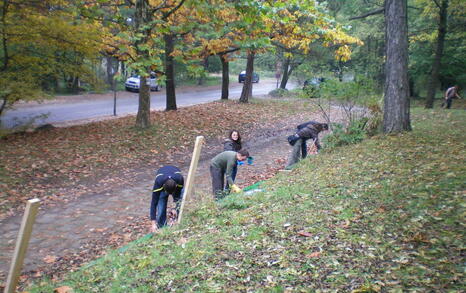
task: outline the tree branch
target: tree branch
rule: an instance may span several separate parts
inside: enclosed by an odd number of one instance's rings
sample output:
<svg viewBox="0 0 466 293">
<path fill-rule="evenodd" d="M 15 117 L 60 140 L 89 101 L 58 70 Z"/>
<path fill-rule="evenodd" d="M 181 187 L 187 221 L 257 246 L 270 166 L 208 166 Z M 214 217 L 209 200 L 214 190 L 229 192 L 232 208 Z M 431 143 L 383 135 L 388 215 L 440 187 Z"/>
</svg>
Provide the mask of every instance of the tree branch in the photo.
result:
<svg viewBox="0 0 466 293">
<path fill-rule="evenodd" d="M 348 19 L 351 20 L 366 18 L 366 17 L 378 14 L 380 14 L 384 13 L 385 9 L 383 8 L 379 8 L 381 9 L 377 9 L 362 15 L 350 18 Z"/>
<path fill-rule="evenodd" d="M 440 3 L 436 0 L 432 0 L 436 5 L 440 10 L 441 8 L 441 7 Z"/>
<path fill-rule="evenodd" d="M 168 12 L 164 14 L 162 19 L 165 20 L 172 14 L 178 10 L 184 3 L 187 0 L 181 0 L 180 3 L 171 10 Z"/>
</svg>

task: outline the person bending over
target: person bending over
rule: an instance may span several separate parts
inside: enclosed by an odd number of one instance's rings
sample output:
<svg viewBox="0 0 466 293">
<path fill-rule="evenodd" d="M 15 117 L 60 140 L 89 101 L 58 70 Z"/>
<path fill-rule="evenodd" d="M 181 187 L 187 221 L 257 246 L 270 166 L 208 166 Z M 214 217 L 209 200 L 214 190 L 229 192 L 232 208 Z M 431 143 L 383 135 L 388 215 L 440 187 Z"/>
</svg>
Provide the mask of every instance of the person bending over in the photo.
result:
<svg viewBox="0 0 466 293">
<path fill-rule="evenodd" d="M 305 158 L 307 154 L 307 149 L 306 140 L 312 139 L 317 147 L 317 151 L 321 150 L 321 146 L 319 140 L 319 133 L 323 131 L 328 130 L 328 124 L 311 121 L 310 122 L 304 123 L 298 126 L 298 130 L 295 134 L 288 137 L 288 141 L 293 147 L 292 151 L 289 158 L 285 169 L 291 169 L 293 165 L 297 163 L 300 159 L 300 153 L 302 153 L 302 158 Z"/>
<path fill-rule="evenodd" d="M 237 152 L 233 151 L 225 151 L 217 155 L 211 160 L 210 169 L 211 176 L 212 180 L 212 186 L 213 194 L 216 199 L 222 198 L 224 194 L 223 187 L 224 189 L 225 176 L 229 187 L 233 192 L 241 192 L 241 190 L 238 186 L 234 184 L 234 180 L 232 177 L 233 169 L 238 163 L 246 160 L 249 156 L 249 152 L 243 149 Z"/>
<path fill-rule="evenodd" d="M 176 208 L 171 210 L 170 213 L 174 218 L 177 218 L 181 201 L 184 182 L 184 179 L 179 168 L 172 166 L 164 166 L 157 171 L 152 194 L 152 198 L 150 208 L 150 218 L 152 222 L 151 231 L 153 232 L 167 225 L 167 205 L 169 196 L 172 194 L 173 200 L 176 204 Z"/>
</svg>

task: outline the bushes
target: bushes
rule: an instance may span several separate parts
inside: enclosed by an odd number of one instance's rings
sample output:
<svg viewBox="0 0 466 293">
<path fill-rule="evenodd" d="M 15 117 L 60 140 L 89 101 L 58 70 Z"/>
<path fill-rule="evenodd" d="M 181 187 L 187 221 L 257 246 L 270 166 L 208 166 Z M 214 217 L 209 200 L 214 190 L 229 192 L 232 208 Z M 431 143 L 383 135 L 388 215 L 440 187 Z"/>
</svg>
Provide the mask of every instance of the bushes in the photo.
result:
<svg viewBox="0 0 466 293">
<path fill-rule="evenodd" d="M 276 98 L 280 98 L 288 95 L 288 90 L 286 89 L 278 88 L 269 92 L 269 95 L 272 97 Z"/>
<path fill-rule="evenodd" d="M 331 134 L 327 135 L 323 140 L 325 149 L 332 149 L 341 146 L 358 143 L 362 141 L 366 137 L 366 133 L 365 128 L 369 119 L 367 118 L 363 118 L 358 120 L 351 122 L 349 126 L 345 128 L 344 125 L 337 123 L 332 124 L 333 129 Z"/>
</svg>

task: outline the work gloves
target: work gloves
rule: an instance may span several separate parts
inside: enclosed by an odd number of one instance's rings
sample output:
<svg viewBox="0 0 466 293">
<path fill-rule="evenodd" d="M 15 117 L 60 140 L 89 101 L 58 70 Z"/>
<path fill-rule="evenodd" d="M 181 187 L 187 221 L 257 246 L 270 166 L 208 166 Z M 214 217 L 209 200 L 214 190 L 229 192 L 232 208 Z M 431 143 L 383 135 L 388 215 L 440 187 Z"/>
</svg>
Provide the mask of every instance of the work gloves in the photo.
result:
<svg viewBox="0 0 466 293">
<path fill-rule="evenodd" d="M 294 146 L 294 145 L 297 141 L 298 139 L 299 141 L 300 137 L 298 134 L 293 134 L 295 135 L 291 135 L 287 137 L 287 139 L 290 145 L 293 146 Z"/>
<path fill-rule="evenodd" d="M 231 188 L 230 186 L 232 192 L 237 193 L 243 192 L 241 191 L 243 190 L 236 185 L 234 183 L 232 186 L 231 184 Z"/>
</svg>

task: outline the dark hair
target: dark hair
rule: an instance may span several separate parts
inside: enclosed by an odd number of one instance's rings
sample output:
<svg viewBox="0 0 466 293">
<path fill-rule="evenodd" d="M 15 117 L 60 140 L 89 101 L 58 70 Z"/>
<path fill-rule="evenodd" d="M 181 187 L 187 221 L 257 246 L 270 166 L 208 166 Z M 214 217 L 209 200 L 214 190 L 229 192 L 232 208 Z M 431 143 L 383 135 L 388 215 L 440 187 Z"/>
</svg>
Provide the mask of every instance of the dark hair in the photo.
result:
<svg viewBox="0 0 466 293">
<path fill-rule="evenodd" d="M 329 128 L 328 124 L 326 123 L 322 123 L 322 126 L 323 130 L 328 130 Z"/>
<path fill-rule="evenodd" d="M 242 149 L 237 152 L 242 156 L 248 157 L 250 156 L 248 150 L 244 149 Z"/>
<path fill-rule="evenodd" d="M 230 131 L 229 134 L 229 139 L 235 142 L 239 144 L 241 144 L 241 137 L 239 131 L 238 131 L 234 129 Z M 238 139 L 235 141 L 232 139 L 232 135 L 235 131 L 238 135 Z"/>
<path fill-rule="evenodd" d="M 177 185 L 175 181 L 171 178 L 168 178 L 163 185 L 163 190 L 169 194 L 173 194 L 175 192 Z"/>
</svg>

